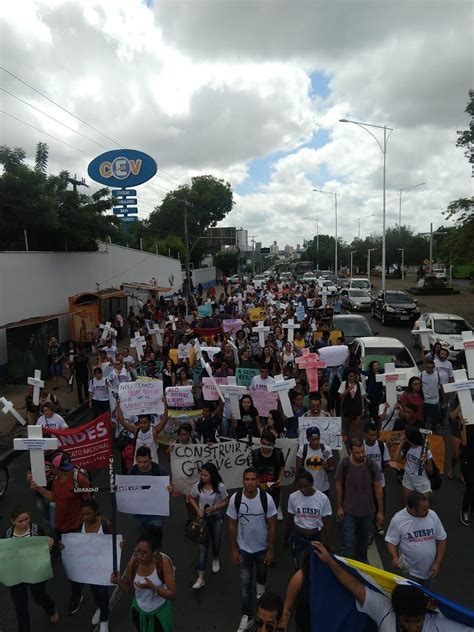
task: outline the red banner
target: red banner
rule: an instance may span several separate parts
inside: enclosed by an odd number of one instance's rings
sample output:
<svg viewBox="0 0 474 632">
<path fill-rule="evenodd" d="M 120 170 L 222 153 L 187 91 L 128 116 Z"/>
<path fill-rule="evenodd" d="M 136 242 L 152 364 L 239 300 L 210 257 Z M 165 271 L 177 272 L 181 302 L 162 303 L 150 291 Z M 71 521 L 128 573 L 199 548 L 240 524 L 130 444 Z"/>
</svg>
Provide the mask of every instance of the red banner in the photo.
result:
<svg viewBox="0 0 474 632">
<path fill-rule="evenodd" d="M 71 460 L 74 465 L 80 466 L 88 470 L 93 470 L 108 466 L 109 457 L 112 453 L 112 439 L 108 412 L 104 413 L 95 419 L 78 427 L 65 430 L 52 430 L 48 429 L 48 433 L 58 439 L 59 443 L 59 448 L 70 455 Z"/>
</svg>

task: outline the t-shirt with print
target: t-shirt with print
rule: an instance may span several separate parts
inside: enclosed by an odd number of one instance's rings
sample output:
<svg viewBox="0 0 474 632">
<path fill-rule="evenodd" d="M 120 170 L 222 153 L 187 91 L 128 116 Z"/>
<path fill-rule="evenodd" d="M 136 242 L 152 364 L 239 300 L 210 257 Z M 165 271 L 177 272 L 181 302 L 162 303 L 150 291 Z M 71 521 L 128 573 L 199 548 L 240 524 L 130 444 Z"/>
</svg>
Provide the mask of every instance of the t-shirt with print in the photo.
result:
<svg viewBox="0 0 474 632">
<path fill-rule="evenodd" d="M 329 460 L 332 456 L 332 452 L 324 446 L 324 450 L 320 449 L 314 450 L 307 444 L 307 451 L 305 459 L 304 459 L 303 468 L 313 476 L 313 488 L 322 492 L 327 491 L 330 487 L 328 476 L 326 470 L 323 469 L 322 465 L 323 461 Z M 304 456 L 304 445 L 298 449 L 297 457 L 303 460 Z"/>
<path fill-rule="evenodd" d="M 281 468 L 285 466 L 285 463 L 282 450 L 278 448 L 274 448 L 272 452 L 269 456 L 264 456 L 260 449 L 252 451 L 252 465 L 257 469 L 258 477 L 258 483 L 260 488 L 266 491 L 268 488 L 268 483 L 273 483 L 278 479 Z"/>
<path fill-rule="evenodd" d="M 357 516 L 365 516 L 372 515 L 375 509 L 374 502 L 373 483 L 381 480 L 380 471 L 376 463 L 370 463 L 373 469 L 372 473 L 367 461 L 359 465 L 353 465 L 350 460 L 349 456 L 339 461 L 336 471 L 336 481 L 343 482 L 344 491 L 343 498 L 343 508 L 346 514 Z M 349 459 L 345 467 L 346 475 L 344 483 L 343 468 L 345 459 Z"/>
<path fill-rule="evenodd" d="M 323 517 L 332 515 L 332 509 L 329 499 L 326 494 L 316 490 L 314 494 L 310 496 L 306 496 L 300 491 L 296 491 L 290 494 L 288 501 L 288 513 L 294 515 L 294 524 L 300 528 L 313 531 L 321 530 L 323 526 Z"/>
<path fill-rule="evenodd" d="M 438 374 L 440 383 L 442 385 L 449 383 L 450 378 L 454 378 L 453 368 L 452 364 L 449 360 L 441 361 L 437 356 L 434 361 L 436 370 Z"/>
<path fill-rule="evenodd" d="M 255 375 L 252 379 L 249 389 L 250 391 L 254 390 L 267 389 L 268 385 L 273 384 L 275 380 L 273 377 L 269 376 L 265 379 L 261 379 L 263 378 L 259 375 Z"/>
<path fill-rule="evenodd" d="M 414 448 L 410 447 L 408 450 L 405 457 L 405 472 L 412 475 L 420 475 L 420 467 L 422 450 L 423 450 L 422 446 L 418 446 Z M 426 456 L 426 460 L 432 459 L 432 453 L 428 448 Z M 427 477 L 426 471 L 424 466 L 421 471 L 423 476 Z"/>
<path fill-rule="evenodd" d="M 93 400 L 100 401 L 109 401 L 109 397 L 106 378 L 100 378 L 102 379 L 93 378 L 90 382 L 89 388 L 89 392 Z"/>
<path fill-rule="evenodd" d="M 366 457 L 370 459 L 377 464 L 381 474 L 381 483 L 383 488 L 385 485 L 385 477 L 383 471 L 382 455 L 380 450 L 379 441 L 377 441 L 371 446 L 367 444 L 364 439 L 364 448 Z M 386 444 L 382 442 L 383 448 L 383 463 L 391 460 L 390 454 L 386 445 Z"/>
<path fill-rule="evenodd" d="M 56 413 L 54 413 L 51 418 L 47 418 L 44 414 L 39 418 L 36 424 L 37 426 L 41 426 L 46 432 L 48 428 L 52 430 L 57 430 L 68 429 L 68 426 L 63 417 Z"/>
<path fill-rule="evenodd" d="M 405 507 L 393 516 L 387 531 L 385 541 L 399 547 L 399 553 L 403 555 L 407 563 L 410 575 L 423 579 L 429 579 L 431 572 L 431 567 L 436 556 L 436 540 L 446 540 L 447 535 L 437 514 L 429 509 L 426 517 L 418 517 L 412 516 Z"/>
<path fill-rule="evenodd" d="M 260 492 L 257 490 L 257 495 L 253 498 L 247 498 L 243 492 L 238 514 L 236 510 L 235 501 L 236 494 L 232 495 L 226 512 L 228 517 L 237 521 L 237 545 L 240 550 L 250 553 L 254 553 L 267 550 L 268 546 L 268 532 L 267 519 L 277 515 L 277 510 L 275 504 L 271 497 L 267 492 L 267 501 L 268 505 L 266 514 L 265 515 L 260 496 Z"/>
<path fill-rule="evenodd" d="M 382 594 L 371 589 L 365 588 L 365 600 L 363 606 L 355 599 L 355 603 L 357 610 L 366 614 L 378 625 L 378 632 L 395 632 L 399 627 L 397 624 L 397 619 L 389 598 Z M 465 626 L 447 619 L 440 614 L 426 614 L 421 632 L 465 632 L 472 631 L 472 627 Z"/>
<path fill-rule="evenodd" d="M 201 489 L 199 491 L 197 482 L 191 489 L 191 496 L 196 499 L 200 499 L 198 503 L 200 508 L 203 509 L 207 506 L 212 507 L 228 497 L 228 493 L 224 485 L 221 481 L 218 486 L 218 492 L 216 493 L 212 490 Z"/>
</svg>

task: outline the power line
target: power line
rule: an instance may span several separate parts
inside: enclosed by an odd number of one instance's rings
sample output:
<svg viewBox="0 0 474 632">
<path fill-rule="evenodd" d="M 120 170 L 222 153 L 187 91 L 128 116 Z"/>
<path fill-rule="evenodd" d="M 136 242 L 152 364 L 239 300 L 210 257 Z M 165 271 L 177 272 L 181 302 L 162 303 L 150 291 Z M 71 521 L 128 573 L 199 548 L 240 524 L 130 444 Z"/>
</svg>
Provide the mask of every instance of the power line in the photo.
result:
<svg viewBox="0 0 474 632">
<path fill-rule="evenodd" d="M 71 144 L 56 137 L 30 124 L 23 120 L 18 118 L 7 112 L 3 110 L 0 110 L 0 114 L 4 114 L 17 121 L 22 123 L 43 134 L 61 143 L 74 149 L 79 152 L 84 154 L 92 158 L 95 157 L 90 154 L 80 149 Z"/>
<path fill-rule="evenodd" d="M 95 144 L 104 149 L 108 149 L 107 147 L 90 138 L 84 134 L 76 130 L 68 125 L 57 119 L 33 105 L 27 101 L 16 95 L 1 87 L 0 89 L 9 95 L 42 114 L 42 115 L 46 116 L 55 122 L 65 127 L 71 131 L 81 136 L 91 142 Z"/>
</svg>

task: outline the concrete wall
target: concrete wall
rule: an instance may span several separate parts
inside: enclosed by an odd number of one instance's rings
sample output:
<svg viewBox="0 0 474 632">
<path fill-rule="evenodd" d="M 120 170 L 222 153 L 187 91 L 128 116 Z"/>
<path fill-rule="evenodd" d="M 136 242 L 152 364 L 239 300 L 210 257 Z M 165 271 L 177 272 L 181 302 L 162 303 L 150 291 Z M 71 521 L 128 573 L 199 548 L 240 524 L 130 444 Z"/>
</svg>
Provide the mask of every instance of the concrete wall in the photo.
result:
<svg viewBox="0 0 474 632">
<path fill-rule="evenodd" d="M 192 281 L 195 289 L 200 282 L 204 289 L 213 286 L 217 284 L 216 276 L 216 272 L 217 272 L 215 267 L 205 267 L 207 268 L 192 269 Z"/>
</svg>

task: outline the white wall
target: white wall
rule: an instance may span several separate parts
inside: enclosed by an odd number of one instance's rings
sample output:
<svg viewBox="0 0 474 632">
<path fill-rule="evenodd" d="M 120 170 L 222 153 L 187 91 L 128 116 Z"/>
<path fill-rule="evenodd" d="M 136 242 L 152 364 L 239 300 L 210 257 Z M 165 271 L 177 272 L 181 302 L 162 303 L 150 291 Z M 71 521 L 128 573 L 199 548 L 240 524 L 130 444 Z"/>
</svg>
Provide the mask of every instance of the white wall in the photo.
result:
<svg viewBox="0 0 474 632">
<path fill-rule="evenodd" d="M 192 269 L 192 280 L 195 290 L 200 282 L 204 288 L 216 285 L 216 267 L 208 267 L 204 268 Z"/>
</svg>

